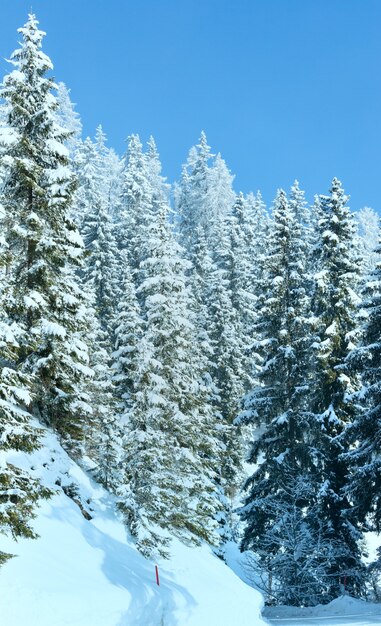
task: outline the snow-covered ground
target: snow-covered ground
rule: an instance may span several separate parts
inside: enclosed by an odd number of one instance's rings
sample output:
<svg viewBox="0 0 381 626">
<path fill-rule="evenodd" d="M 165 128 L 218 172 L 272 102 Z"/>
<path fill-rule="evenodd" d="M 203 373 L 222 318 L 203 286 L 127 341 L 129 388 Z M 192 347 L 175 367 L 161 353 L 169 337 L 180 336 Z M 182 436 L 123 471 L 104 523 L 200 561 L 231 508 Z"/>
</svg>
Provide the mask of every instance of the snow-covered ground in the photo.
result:
<svg viewBox="0 0 381 626">
<path fill-rule="evenodd" d="M 35 475 L 42 475 L 45 485 L 57 488 L 55 484 L 58 477 L 63 485 L 77 484 L 81 497 L 93 519 L 89 521 L 83 516 L 78 505 L 61 490 L 51 500 L 43 502 L 34 525 L 40 536 L 39 540 L 22 540 L 17 543 L 0 535 L 0 549 L 17 555 L 0 569 L 0 626 L 255 626 L 266 623 L 260 616 L 262 597 L 258 592 L 248 586 L 205 545 L 198 548 L 185 546 L 174 540 L 171 560 L 159 561 L 160 586 L 156 585 L 154 563 L 145 559 L 138 553 L 116 513 L 112 497 L 103 489 L 90 480 L 86 474 L 67 457 L 51 434 L 46 435 L 44 448 L 31 457 L 21 457 L 22 465 L 35 467 Z"/>
<path fill-rule="evenodd" d="M 305 626 L 309 625 L 320 626 L 335 626 L 340 625 L 363 626 L 373 624 L 381 624 L 381 605 L 368 603 L 347 596 L 343 596 L 326 605 L 320 605 L 315 607 L 301 608 L 282 606 L 264 608 L 264 614 L 272 626 Z"/>
</svg>

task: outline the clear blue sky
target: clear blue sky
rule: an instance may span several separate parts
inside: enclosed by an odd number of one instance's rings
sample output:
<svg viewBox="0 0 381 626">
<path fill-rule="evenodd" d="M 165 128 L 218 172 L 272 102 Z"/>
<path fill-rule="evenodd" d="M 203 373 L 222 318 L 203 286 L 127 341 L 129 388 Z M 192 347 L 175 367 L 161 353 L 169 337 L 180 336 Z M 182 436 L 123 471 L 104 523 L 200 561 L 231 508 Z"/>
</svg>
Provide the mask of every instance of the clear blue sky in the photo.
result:
<svg viewBox="0 0 381 626">
<path fill-rule="evenodd" d="M 0 57 L 7 57 L 16 46 L 18 26 L 24 23 L 31 6 L 47 35 L 44 48 L 55 64 L 55 78 L 66 83 L 81 115 L 86 134 L 92 134 L 98 123 L 102 123 L 112 145 L 122 154 L 126 136 L 137 131 L 145 141 L 152 133 L 158 144 L 165 173 L 171 182 L 177 178 L 190 146 L 197 142 L 201 129 L 205 130 L 213 151 L 220 151 L 236 177 L 235 189 L 245 191 L 260 189 L 269 203 L 278 187 L 288 188 L 297 177 L 311 199 L 314 193 L 325 193 L 333 176 L 339 176 L 351 198 L 352 209 L 367 205 L 381 210 L 380 188 L 381 112 L 381 0 L 2 0 L 0 10 Z M 5 61 L 0 60 L 2 73 L 8 70 Z"/>
</svg>

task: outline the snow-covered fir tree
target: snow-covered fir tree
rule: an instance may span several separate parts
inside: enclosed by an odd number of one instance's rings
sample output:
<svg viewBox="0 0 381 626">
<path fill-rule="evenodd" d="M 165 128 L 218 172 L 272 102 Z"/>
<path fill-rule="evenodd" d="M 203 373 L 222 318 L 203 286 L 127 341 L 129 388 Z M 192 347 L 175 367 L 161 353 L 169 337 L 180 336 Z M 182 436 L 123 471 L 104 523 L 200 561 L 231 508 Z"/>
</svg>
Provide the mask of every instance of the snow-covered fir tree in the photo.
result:
<svg viewBox="0 0 381 626">
<path fill-rule="evenodd" d="M 115 387 L 116 396 L 118 399 L 118 411 L 122 418 L 131 410 L 132 397 L 139 364 L 138 358 L 139 352 L 139 347 L 142 337 L 142 331 L 143 321 L 140 306 L 136 294 L 135 286 L 130 268 L 125 261 L 124 270 L 124 280 L 122 281 L 120 298 L 115 319 L 115 350 L 112 355 L 113 362 L 112 366 L 113 372 L 113 380 Z"/>
<path fill-rule="evenodd" d="M 120 464 L 121 448 L 120 444 L 121 434 L 120 421 L 112 370 L 109 364 L 110 360 L 109 348 L 110 342 L 107 333 L 101 329 L 94 302 L 95 298 L 87 287 L 88 294 L 87 321 L 87 341 L 89 348 L 89 363 L 93 373 L 92 377 L 87 387 L 88 401 L 91 408 L 91 412 L 85 432 L 84 449 L 91 462 L 90 467 L 92 476 L 107 488 L 115 492 L 120 482 Z"/>
<path fill-rule="evenodd" d="M 96 129 L 95 138 L 95 142 L 97 154 L 97 159 L 100 165 L 102 171 L 103 187 L 103 194 L 107 201 L 108 214 L 115 220 L 120 200 L 121 186 L 121 175 L 122 167 L 120 159 L 114 150 L 107 145 L 107 136 L 100 124 Z"/>
<path fill-rule="evenodd" d="M 350 371 L 361 375 L 363 386 L 355 396 L 355 418 L 353 422 L 347 429 L 347 437 L 352 446 L 345 456 L 351 470 L 347 489 L 355 503 L 355 511 L 365 529 L 372 527 L 379 533 L 381 526 L 381 458 L 380 454 L 381 430 L 381 261 L 368 279 L 363 295 L 362 306 L 366 312 L 366 317 L 360 343 L 348 355 L 347 364 Z M 381 254 L 381 236 L 378 228 L 379 240 L 379 245 L 376 249 L 376 254 Z"/>
<path fill-rule="evenodd" d="M 135 278 L 143 256 L 142 245 L 145 239 L 146 221 L 148 214 L 152 207 L 152 198 L 151 187 L 147 170 L 147 160 L 143 152 L 141 141 L 138 135 L 131 135 L 129 139 L 128 148 L 123 162 L 121 188 L 121 194 L 116 221 L 117 244 L 122 257 L 126 258 Z M 151 169 L 151 176 L 154 175 Z"/>
<path fill-rule="evenodd" d="M 22 36 L 21 48 L 14 52 L 11 59 L 15 69 L 5 77 L 1 94 L 7 106 L 7 128 L 0 139 L 1 155 L 5 176 L 1 200 L 5 215 L 6 240 L 9 247 L 5 308 L 10 322 L 16 322 L 20 327 L 18 359 L 26 373 L 33 375 L 32 412 L 48 424 L 54 426 L 73 451 L 82 435 L 82 425 L 87 415 L 86 403 L 82 399 L 84 377 L 88 374 L 88 358 L 86 346 L 81 336 L 84 312 L 81 291 L 73 273 L 83 254 L 83 244 L 75 226 L 68 216 L 75 185 L 75 181 L 68 163 L 68 150 L 63 144 L 70 134 L 56 124 L 57 102 L 52 92 L 55 85 L 47 73 L 52 67 L 51 60 L 40 50 L 44 33 L 38 29 L 38 23 L 34 15 L 30 15 L 25 26 L 18 30 Z"/>
<path fill-rule="evenodd" d="M 118 252 L 114 234 L 114 227 L 109 210 L 109 182 L 107 176 L 110 172 L 104 168 L 104 154 L 102 148 L 103 144 L 98 136 L 97 145 L 87 138 L 83 144 L 81 151 L 81 158 L 77 160 L 81 165 L 80 185 L 75 196 L 75 202 L 82 216 L 81 223 L 81 231 L 87 252 L 83 270 L 83 278 L 87 286 L 95 295 L 95 307 L 102 329 L 108 334 L 110 345 L 113 341 L 113 327 L 118 295 Z"/>
<path fill-rule="evenodd" d="M 242 459 L 241 437 L 238 428 L 232 424 L 238 412 L 240 400 L 245 390 L 247 379 L 246 359 L 243 359 L 244 349 L 240 332 L 239 316 L 232 302 L 229 280 L 225 269 L 214 266 L 210 279 L 208 307 L 208 324 L 213 356 L 211 374 L 218 393 L 215 404 L 223 424 L 224 424 L 223 441 L 226 451 L 221 469 L 221 473 L 228 486 L 229 490 L 232 496 L 236 490 Z"/>
<path fill-rule="evenodd" d="M 32 452 L 40 446 L 39 441 L 40 431 L 33 422 L 29 409 L 32 402 L 30 392 L 31 380 L 16 367 L 17 353 L 19 347 L 16 336 L 18 332 L 17 326 L 10 327 L 5 321 L 0 321 L 0 534 L 11 534 L 14 538 L 25 537 L 33 537 L 37 535 L 30 525 L 35 513 L 35 505 L 41 497 L 47 497 L 51 493 L 26 471 L 17 466 L 17 458 L 11 462 L 10 455 L 14 456 L 19 452 Z M 6 560 L 7 555 L 0 551 L 0 564 Z"/>
<path fill-rule="evenodd" d="M 187 162 L 183 167 L 182 176 L 180 182 L 175 191 L 176 210 L 179 217 L 180 242 L 190 258 L 192 258 L 192 252 L 195 241 L 195 235 L 196 231 L 199 226 L 205 230 L 205 223 L 208 219 L 206 208 L 206 199 L 208 190 L 209 162 L 212 157 L 207 141 L 205 133 L 203 131 L 198 145 L 190 150 Z"/>
<path fill-rule="evenodd" d="M 337 576 L 346 573 L 348 589 L 354 594 L 360 594 L 363 587 L 364 567 L 361 561 L 361 534 L 359 530 L 353 505 L 345 490 L 349 472 L 344 433 L 354 416 L 354 406 L 351 396 L 357 385 L 356 377 L 349 374 L 344 367 L 348 354 L 353 347 L 353 336 L 356 326 L 356 310 L 359 298 L 356 294 L 359 265 L 355 257 L 355 233 L 354 220 L 347 205 L 348 199 L 339 180 L 334 178 L 329 196 L 319 196 L 318 219 L 317 270 L 312 305 L 316 323 L 315 330 L 317 340 L 310 345 L 316 354 L 310 409 L 315 416 L 316 424 L 314 432 L 317 453 L 314 476 L 316 487 L 316 501 L 314 505 L 314 513 L 318 524 L 323 525 L 325 536 L 332 544 L 332 552 L 326 562 L 326 575 L 331 577 L 327 590 L 327 597 L 333 598 L 340 595 L 341 591 Z"/>
<path fill-rule="evenodd" d="M 377 263 L 380 259 L 380 254 L 378 250 L 378 230 L 379 216 L 371 207 L 364 207 L 354 214 L 355 216 L 358 228 L 358 239 L 357 237 L 358 254 L 361 259 L 361 271 L 366 280 L 370 273 L 374 270 Z"/>
<path fill-rule="evenodd" d="M 226 219 L 231 214 L 233 206 L 236 200 L 236 196 L 232 187 L 234 178 L 219 152 L 207 172 L 207 185 L 206 194 L 204 200 L 204 206 L 202 218 L 200 222 L 203 224 L 208 242 L 211 249 L 215 248 L 218 243 L 218 239 L 219 227 Z"/>
<path fill-rule="evenodd" d="M 209 401 L 209 389 L 202 384 L 194 326 L 190 318 L 193 307 L 185 278 L 186 265 L 181 256 L 181 250 L 175 242 L 167 218 L 167 212 L 164 208 L 151 224 L 146 243 L 147 256 L 141 263 L 145 276 L 138 290 L 146 314 L 143 339 L 139 342 L 138 367 L 131 407 L 123 439 L 124 454 L 123 465 L 125 480 L 119 491 L 120 507 L 141 551 L 146 554 L 158 552 L 165 553 L 171 532 L 183 537 L 203 538 L 213 542 L 217 540 L 215 516 L 219 507 L 215 477 L 220 454 L 215 437 L 216 423 Z"/>
<path fill-rule="evenodd" d="M 229 275 L 232 297 L 232 303 L 238 314 L 240 327 L 239 329 L 240 339 L 244 349 L 242 356 L 243 361 L 247 360 L 247 354 L 250 343 L 249 336 L 256 318 L 256 295 L 254 291 L 253 276 L 256 270 L 252 267 L 259 261 L 254 248 L 255 240 L 252 217 L 249 207 L 242 193 L 237 196 L 231 215 L 226 221 L 230 236 L 230 255 L 225 261 Z M 247 378 L 250 385 L 250 370 L 247 368 Z"/>
<path fill-rule="evenodd" d="M 256 349 L 259 341 L 259 336 L 256 331 L 261 313 L 262 302 L 260 296 L 266 288 L 264 281 L 265 279 L 265 269 L 268 252 L 268 243 L 271 224 L 271 217 L 267 211 L 260 192 L 259 191 L 255 194 L 249 193 L 245 198 L 246 213 L 245 226 L 245 236 L 247 243 L 247 247 L 246 254 L 249 258 L 249 270 L 251 270 L 250 283 L 249 289 L 251 301 L 249 311 L 250 315 L 245 314 L 247 326 L 247 331 L 250 337 L 250 343 L 249 350 L 252 366 L 250 374 L 255 377 L 256 372 L 260 369 L 261 358 Z"/>
<path fill-rule="evenodd" d="M 321 585 L 316 567 L 319 550 L 313 543 L 311 521 L 304 512 L 307 503 L 313 499 L 312 488 L 308 489 L 309 473 L 313 472 L 315 451 L 306 399 L 309 392 L 309 374 L 311 367 L 309 355 L 310 343 L 309 302 L 305 288 L 305 274 L 307 262 L 307 250 L 295 207 L 289 204 L 285 192 L 280 190 L 277 195 L 273 210 L 273 224 L 268 242 L 263 289 L 260 299 L 262 305 L 254 332 L 260 339 L 257 349 L 262 359 L 262 367 L 259 376 L 259 384 L 244 398 L 243 409 L 238 419 L 239 423 L 255 425 L 259 429 L 251 446 L 248 462 L 259 465 L 245 483 L 246 499 L 240 515 L 245 522 L 243 547 L 257 553 L 260 566 L 270 580 L 273 576 L 278 601 L 294 604 L 311 602 L 311 588 L 316 596 Z M 310 540 L 309 549 L 301 549 L 298 558 L 295 558 L 295 543 L 304 544 Z M 287 541 L 293 535 L 294 541 Z"/>
<path fill-rule="evenodd" d="M 211 251 L 215 247 L 218 236 L 220 224 L 224 220 L 231 210 L 235 200 L 235 196 L 232 186 L 233 178 L 219 153 L 212 162 L 213 157 L 204 132 L 202 132 L 198 144 L 190 150 L 187 162 L 183 168 L 181 179 L 175 190 L 175 201 L 179 222 L 180 242 L 186 251 L 189 258 L 193 261 L 193 251 L 197 241 L 195 235 L 197 228 L 201 227 L 204 231 L 208 247 Z"/>
<path fill-rule="evenodd" d="M 82 125 L 79 114 L 75 109 L 75 105 L 71 102 L 70 95 L 70 91 L 62 81 L 57 84 L 57 102 L 58 106 L 56 112 L 56 116 L 58 125 L 67 130 L 69 134 L 65 142 L 71 156 L 74 156 L 80 142 L 82 133 Z"/>
</svg>

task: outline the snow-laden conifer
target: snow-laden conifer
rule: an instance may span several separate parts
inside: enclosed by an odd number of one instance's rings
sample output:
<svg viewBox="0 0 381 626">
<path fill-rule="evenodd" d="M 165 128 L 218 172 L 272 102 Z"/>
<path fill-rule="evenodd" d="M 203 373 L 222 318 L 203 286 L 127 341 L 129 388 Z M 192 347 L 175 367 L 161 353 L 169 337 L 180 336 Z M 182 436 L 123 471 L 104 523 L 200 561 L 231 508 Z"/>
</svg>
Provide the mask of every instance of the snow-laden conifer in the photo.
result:
<svg viewBox="0 0 381 626">
<path fill-rule="evenodd" d="M 312 382 L 311 410 L 315 417 L 314 437 L 317 451 L 314 475 L 316 494 L 314 513 L 319 524 L 323 524 L 325 536 L 332 544 L 332 553 L 326 561 L 326 575 L 332 577 L 326 594 L 332 598 L 340 594 L 340 587 L 336 576 L 344 572 L 347 577 L 347 585 L 353 594 L 360 593 L 363 583 L 364 568 L 361 562 L 361 534 L 358 528 L 355 511 L 346 491 L 349 469 L 344 432 L 354 417 L 354 406 L 351 395 L 357 388 L 356 378 L 345 367 L 345 362 L 350 351 L 353 347 L 353 334 L 356 329 L 356 311 L 359 299 L 356 293 L 359 265 L 355 256 L 355 231 L 354 220 L 347 205 L 348 199 L 339 180 L 334 178 L 329 196 L 320 196 L 318 208 L 318 241 L 316 261 L 317 267 L 312 305 L 315 318 L 316 341 L 311 346 L 316 356 Z"/>
<path fill-rule="evenodd" d="M 107 146 L 107 136 L 100 124 L 96 129 L 95 138 L 95 142 L 97 154 L 97 159 L 102 172 L 103 188 L 103 194 L 107 201 L 107 212 L 114 221 L 117 213 L 120 199 L 121 185 L 121 172 L 122 168 L 121 161 L 114 149 Z"/>
<path fill-rule="evenodd" d="M 350 478 L 347 489 L 356 504 L 355 513 L 366 529 L 371 526 L 379 533 L 381 526 L 381 470 L 380 453 L 381 431 L 381 262 L 378 262 L 375 269 L 369 277 L 363 293 L 362 306 L 366 312 L 365 324 L 362 331 L 360 343 L 348 354 L 347 365 L 350 371 L 361 375 L 362 381 L 362 387 L 355 396 L 355 420 L 347 429 L 347 437 L 352 445 L 346 456 L 350 469 Z M 375 251 L 377 255 L 381 254 L 381 239 L 379 229 L 379 244 Z"/>
<path fill-rule="evenodd" d="M 114 233 L 114 229 L 109 210 L 109 182 L 108 177 L 110 173 L 104 166 L 104 153 L 99 141 L 95 145 L 90 139 L 86 139 L 80 152 L 81 156 L 80 160 L 81 168 L 80 185 L 76 193 L 75 202 L 82 216 L 81 223 L 81 231 L 87 252 L 83 272 L 83 279 L 88 287 L 95 295 L 95 309 L 102 328 L 109 336 L 110 346 L 113 341 L 113 328 L 116 304 L 118 296 L 118 253 Z"/>
<path fill-rule="evenodd" d="M 239 315 L 232 302 L 229 280 L 225 269 L 215 266 L 210 279 L 208 308 L 209 322 L 209 332 L 213 353 L 213 358 L 211 374 L 218 393 L 215 403 L 224 425 L 223 439 L 226 451 L 221 472 L 233 495 L 237 485 L 237 474 L 242 462 L 242 450 L 239 429 L 233 426 L 233 422 L 238 412 L 240 400 L 245 390 L 247 379 L 246 359 L 243 359 L 244 347 L 240 331 Z"/>
<path fill-rule="evenodd" d="M 361 271 L 366 280 L 369 275 L 375 268 L 380 259 L 380 254 L 378 250 L 378 232 L 379 217 L 375 210 L 369 207 L 368 207 L 364 207 L 355 214 L 358 230 L 357 242 L 358 254 L 361 260 Z"/>
<path fill-rule="evenodd" d="M 148 179 L 147 160 L 143 152 L 141 141 L 138 135 L 130 135 L 128 147 L 122 166 L 121 185 L 121 195 L 116 218 L 117 229 L 116 230 L 118 247 L 122 258 L 126 258 L 129 265 L 135 276 L 144 255 L 141 247 L 145 237 L 147 213 L 151 210 L 152 202 L 151 186 Z"/>
<path fill-rule="evenodd" d="M 187 161 L 183 168 L 182 176 L 180 182 L 175 191 L 176 210 L 179 217 L 179 222 L 180 242 L 187 253 L 189 258 L 192 258 L 196 229 L 199 227 L 205 229 L 209 217 L 206 205 L 206 201 L 209 185 L 209 173 L 210 171 L 209 162 L 212 156 L 205 133 L 202 132 L 198 145 L 192 148 L 189 153 Z"/>
<path fill-rule="evenodd" d="M 91 412 L 85 432 L 85 452 L 91 462 L 91 471 L 93 476 L 108 489 L 115 492 L 121 480 L 120 472 L 121 440 L 119 413 L 117 405 L 115 389 L 112 378 L 113 373 L 110 364 L 109 346 L 110 342 L 107 333 L 101 329 L 98 317 L 95 312 L 94 296 L 87 287 L 88 294 L 87 337 L 89 348 L 89 361 L 93 374 L 87 386 L 88 401 L 91 407 Z"/>
<path fill-rule="evenodd" d="M 239 423 L 255 425 L 258 429 L 251 447 L 249 463 L 260 464 L 245 483 L 246 499 L 241 514 L 246 524 L 242 546 L 258 554 L 260 566 L 276 580 L 283 592 L 277 600 L 294 604 L 307 602 L 313 586 L 317 595 L 320 582 L 315 571 L 318 548 L 312 544 L 313 529 L 310 520 L 303 511 L 311 498 L 311 488 L 307 489 L 309 472 L 313 471 L 314 443 L 311 437 L 307 403 L 305 399 L 309 392 L 310 349 L 310 328 L 308 318 L 309 304 L 305 288 L 306 247 L 295 207 L 289 204 L 285 193 L 281 189 L 277 195 L 273 210 L 273 223 L 267 243 L 268 247 L 264 268 L 263 291 L 260 295 L 261 308 L 254 331 L 259 340 L 257 349 L 261 357 L 262 367 L 258 376 L 259 384 L 245 397 Z M 294 558 L 295 542 L 304 542 L 311 539 L 310 551 L 301 549 L 298 561 Z M 289 498 L 297 484 L 302 488 Z M 294 534 L 294 542 L 287 541 Z M 280 539 L 280 528 L 285 541 Z"/>
<path fill-rule="evenodd" d="M 20 452 L 31 452 L 39 447 L 39 430 L 32 422 L 32 417 L 28 409 L 32 401 L 30 393 L 31 380 L 22 374 L 16 366 L 18 345 L 16 335 L 17 329 L 16 325 L 12 328 L 2 320 L 0 326 L 0 533 L 11 534 L 14 538 L 23 537 L 35 537 L 36 534 L 30 524 L 34 516 L 35 505 L 40 497 L 48 497 L 49 493 L 40 483 L 24 470 L 17 466 L 17 461 L 10 460 L 10 455 Z M 0 551 L 0 564 L 5 561 L 6 555 Z"/>
<path fill-rule="evenodd" d="M 52 92 L 55 86 L 52 79 L 45 74 L 52 68 L 51 60 L 40 50 L 44 33 L 38 29 L 38 23 L 34 15 L 30 15 L 25 26 L 19 30 L 22 36 L 21 48 L 14 52 L 11 59 L 15 69 L 4 79 L 1 94 L 7 105 L 7 126 L 0 134 L 1 158 L 6 173 L 1 200 L 5 215 L 6 236 L 9 252 L 6 312 L 11 322 L 17 322 L 21 328 L 19 358 L 24 370 L 33 375 L 32 412 L 55 427 L 73 449 L 75 440 L 81 437 L 83 420 L 86 416 L 85 404 L 81 399 L 81 386 L 88 371 L 87 348 L 80 335 L 83 321 L 82 294 L 73 273 L 83 254 L 83 244 L 74 223 L 67 217 L 76 183 L 68 164 L 68 150 L 63 144 L 70 134 L 56 124 L 57 102 Z"/>
<path fill-rule="evenodd" d="M 70 134 L 65 142 L 71 156 L 73 157 L 78 147 L 82 133 L 82 125 L 79 114 L 75 109 L 75 105 L 71 102 L 70 95 L 70 89 L 62 82 L 57 83 L 57 102 L 58 106 L 56 112 L 57 121 L 58 125 L 67 130 Z"/>
<path fill-rule="evenodd" d="M 125 262 L 124 269 L 124 278 L 121 284 L 120 297 L 115 319 L 115 350 L 112 355 L 112 360 L 113 380 L 115 387 L 115 392 L 118 399 L 118 412 L 123 417 L 131 408 L 134 385 L 137 375 L 138 365 L 139 345 L 142 338 L 142 329 L 143 323 L 140 306 L 137 299 L 135 286 L 130 268 Z"/>
<path fill-rule="evenodd" d="M 193 260 L 193 252 L 196 241 L 195 235 L 197 228 L 201 227 L 204 231 L 208 247 L 211 251 L 215 247 L 218 236 L 218 231 L 220 224 L 230 212 L 235 200 L 235 196 L 232 186 L 233 178 L 220 154 L 218 154 L 212 162 L 213 157 L 204 132 L 202 132 L 198 144 L 190 150 L 187 162 L 183 168 L 182 177 L 175 190 L 176 209 L 179 217 L 180 240 L 190 259 Z"/>
<path fill-rule="evenodd" d="M 183 537 L 202 538 L 216 542 L 214 517 L 219 507 L 216 491 L 215 477 L 219 454 L 214 436 L 216 427 L 214 415 L 208 401 L 209 390 L 202 382 L 194 327 L 191 317 L 193 307 L 185 278 L 186 265 L 167 221 L 167 212 L 164 208 L 151 222 L 146 243 L 147 257 L 141 262 L 144 278 L 138 290 L 146 315 L 143 338 L 138 345 L 138 368 L 130 410 L 123 439 L 124 455 L 124 483 L 119 492 L 121 509 L 141 551 L 147 554 L 166 551 L 170 532 Z"/>
</svg>

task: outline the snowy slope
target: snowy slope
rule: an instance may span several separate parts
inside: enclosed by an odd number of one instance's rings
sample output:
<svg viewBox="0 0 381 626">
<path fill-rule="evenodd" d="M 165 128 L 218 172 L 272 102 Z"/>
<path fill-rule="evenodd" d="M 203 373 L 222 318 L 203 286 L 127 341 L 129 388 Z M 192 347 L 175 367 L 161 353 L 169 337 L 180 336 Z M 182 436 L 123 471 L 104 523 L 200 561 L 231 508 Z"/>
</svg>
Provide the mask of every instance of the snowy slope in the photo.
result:
<svg viewBox="0 0 381 626">
<path fill-rule="evenodd" d="M 294 607 L 288 606 L 266 607 L 264 613 L 273 626 L 291 626 L 312 624 L 315 626 L 336 626 L 341 625 L 364 626 L 370 624 L 381 624 L 381 605 L 366 602 L 347 596 L 343 596 L 334 600 L 328 604 L 311 607 Z"/>
<path fill-rule="evenodd" d="M 56 482 L 58 477 L 63 485 L 75 483 L 79 490 L 81 500 L 94 518 L 90 521 L 85 519 L 78 505 L 59 488 L 57 495 L 42 504 L 34 524 L 40 536 L 39 540 L 23 540 L 17 543 L 0 535 L 0 550 L 17 554 L 0 571 L 0 607 L 1 625 L 12 626 L 250 626 L 267 623 L 259 617 L 262 600 L 260 594 L 245 584 L 205 546 L 193 548 L 174 542 L 172 559 L 159 562 L 160 588 L 156 585 L 154 563 L 145 559 L 137 552 L 122 523 L 118 519 L 112 497 L 104 490 L 90 480 L 85 473 L 68 458 L 52 435 L 47 432 L 43 449 L 31 456 L 17 457 L 18 463 L 24 466 L 33 466 L 36 475 L 42 475 L 44 483 L 57 489 Z"/>
</svg>

